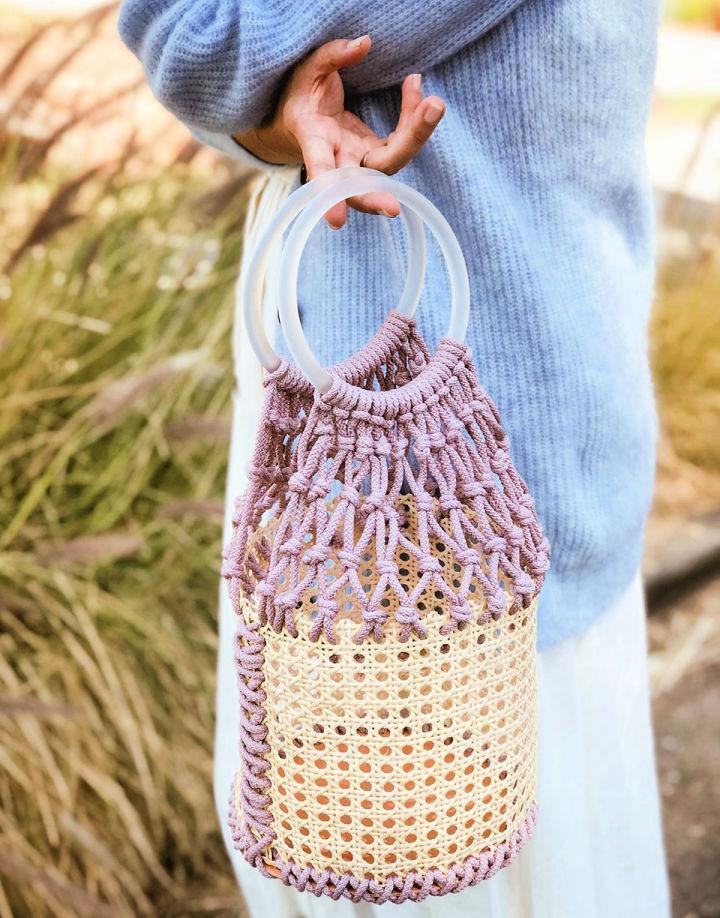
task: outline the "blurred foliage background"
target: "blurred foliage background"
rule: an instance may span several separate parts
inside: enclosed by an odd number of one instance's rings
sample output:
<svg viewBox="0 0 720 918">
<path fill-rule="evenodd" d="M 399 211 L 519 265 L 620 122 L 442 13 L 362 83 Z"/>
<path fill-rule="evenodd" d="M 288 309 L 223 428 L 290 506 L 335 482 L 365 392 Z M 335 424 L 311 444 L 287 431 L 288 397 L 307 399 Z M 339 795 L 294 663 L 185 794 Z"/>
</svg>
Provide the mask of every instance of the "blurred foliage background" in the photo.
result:
<svg viewBox="0 0 720 918">
<path fill-rule="evenodd" d="M 242 909 L 219 837 L 211 789 L 215 637 L 220 535 L 231 383 L 230 350 L 233 292 L 251 174 L 201 148 L 152 99 L 137 65 L 115 36 L 115 6 L 92 6 L 60 21 L 10 8 L 0 15 L 0 916 L 237 915 Z M 648 539 L 651 656 L 661 775 L 677 916 L 719 916 L 720 753 L 707 720 L 720 708 L 719 520 L 720 516 L 720 256 L 720 35 L 719 3 L 676 0 L 667 15 L 691 26 L 665 26 L 648 152 L 658 191 L 658 290 L 652 326 L 652 350 L 662 428 L 657 493 Z"/>
</svg>

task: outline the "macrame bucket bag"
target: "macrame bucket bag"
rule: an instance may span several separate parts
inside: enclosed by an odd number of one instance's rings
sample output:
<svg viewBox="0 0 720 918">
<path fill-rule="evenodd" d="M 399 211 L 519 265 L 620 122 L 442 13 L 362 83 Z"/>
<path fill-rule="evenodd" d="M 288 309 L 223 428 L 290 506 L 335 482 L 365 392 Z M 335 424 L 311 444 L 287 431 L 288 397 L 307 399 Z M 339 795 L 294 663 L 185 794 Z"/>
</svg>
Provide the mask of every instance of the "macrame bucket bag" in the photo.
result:
<svg viewBox="0 0 720 918">
<path fill-rule="evenodd" d="M 359 901 L 400 903 L 461 890 L 493 875 L 513 858 L 530 835 L 536 816 L 535 626 L 537 598 L 548 564 L 548 550 L 527 488 L 513 466 L 496 407 L 480 385 L 464 338 L 469 300 L 467 276 L 458 243 L 440 213 L 415 191 L 368 170 L 352 170 L 352 194 L 387 189 L 422 217 L 435 234 L 448 263 L 453 303 L 450 328 L 434 355 L 386 389 L 354 385 L 346 363 L 344 374 L 323 370 L 311 352 L 300 325 L 294 293 L 301 250 L 314 221 L 348 189 L 322 188 L 290 233 L 284 252 L 283 275 L 294 292 L 280 301 L 281 319 L 293 355 L 316 391 L 302 430 L 291 447 L 290 472 L 279 493 L 258 487 L 253 502 L 264 509 L 226 573 L 238 619 L 236 654 L 241 703 L 240 765 L 230 799 L 234 841 L 251 864 L 301 890 Z"/>
</svg>

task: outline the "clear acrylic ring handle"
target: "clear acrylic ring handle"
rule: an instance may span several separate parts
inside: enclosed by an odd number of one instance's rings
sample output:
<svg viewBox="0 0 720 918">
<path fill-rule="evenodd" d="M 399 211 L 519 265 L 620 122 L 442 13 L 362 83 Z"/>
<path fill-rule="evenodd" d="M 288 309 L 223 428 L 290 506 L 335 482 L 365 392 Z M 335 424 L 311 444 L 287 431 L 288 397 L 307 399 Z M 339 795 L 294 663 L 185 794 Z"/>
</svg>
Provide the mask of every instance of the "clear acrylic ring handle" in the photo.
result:
<svg viewBox="0 0 720 918">
<path fill-rule="evenodd" d="M 289 196 L 261 236 L 251 257 L 242 286 L 243 312 L 249 339 L 258 358 L 267 371 L 272 371 L 278 367 L 279 360 L 266 335 L 263 322 L 263 284 L 274 247 L 280 242 L 287 227 L 297 217 L 304 227 L 303 209 L 321 193 L 332 191 L 337 200 L 343 200 L 351 195 L 350 185 L 354 177 L 369 172 L 357 166 L 327 172 L 296 190 Z M 408 315 L 414 314 L 422 291 L 426 266 L 426 241 L 422 221 L 411 211 L 402 211 L 401 215 L 406 225 L 408 241 L 408 260 L 406 281 L 397 310 Z M 285 294 L 288 285 L 279 283 L 269 288 L 276 291 L 279 302 Z"/>
<path fill-rule="evenodd" d="M 469 318 L 469 282 L 466 265 L 458 240 L 440 211 L 418 191 L 374 170 L 356 167 L 340 170 L 348 175 L 348 186 L 328 188 L 317 195 L 297 219 L 289 234 L 284 246 L 279 269 L 283 285 L 279 301 L 280 320 L 290 351 L 301 370 L 319 391 L 326 392 L 332 384 L 332 377 L 319 362 L 309 345 L 300 321 L 297 298 L 297 280 L 302 253 L 313 227 L 330 206 L 351 195 L 373 192 L 389 192 L 408 208 L 416 213 L 433 232 L 445 259 L 449 277 L 451 294 L 451 314 L 447 337 L 460 341 L 464 340 Z"/>
</svg>

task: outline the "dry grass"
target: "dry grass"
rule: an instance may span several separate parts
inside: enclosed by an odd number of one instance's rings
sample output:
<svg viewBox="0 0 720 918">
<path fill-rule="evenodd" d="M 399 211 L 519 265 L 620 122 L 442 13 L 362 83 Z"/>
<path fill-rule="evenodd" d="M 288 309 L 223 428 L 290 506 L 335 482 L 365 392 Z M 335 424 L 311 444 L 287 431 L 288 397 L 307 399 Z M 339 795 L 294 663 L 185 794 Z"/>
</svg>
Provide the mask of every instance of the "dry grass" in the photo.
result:
<svg viewBox="0 0 720 918">
<path fill-rule="evenodd" d="M 94 168 L 74 174 L 54 165 L 46 139 L 40 151 L 5 120 L 0 159 L 0 305 L 0 812 L 0 916 L 233 914 L 238 902 L 218 833 L 211 792 L 216 596 L 225 451 L 217 446 L 226 431 L 231 380 L 229 358 L 232 288 L 240 248 L 246 181 L 221 174 L 214 197 L 206 191 L 218 182 L 179 161 L 159 182 L 136 177 L 128 147 Z M 10 108 L 27 111 L 34 100 L 13 100 Z M 4 69 L 21 66 L 20 53 Z"/>
<path fill-rule="evenodd" d="M 206 229 L 193 224 L 187 178 L 181 169 L 162 183 L 87 180 L 83 191 L 93 207 L 79 219 L 26 248 L 3 279 L 2 372 L 0 379 L 0 701 L 0 747 L 1 915 L 104 915 L 169 914 L 197 890 L 205 897 L 216 886 L 229 891 L 211 798 L 211 738 L 220 501 L 224 482 L 225 451 L 215 445 L 226 418 L 230 388 L 229 345 L 232 282 L 239 251 L 243 193 Z M 214 438 L 191 436 L 200 416 Z"/>
<path fill-rule="evenodd" d="M 720 507 L 720 319 L 720 208 L 706 210 L 701 220 L 692 219 L 671 201 L 676 223 L 666 232 L 675 241 L 681 238 L 680 252 L 667 252 L 658 272 L 658 290 L 651 328 L 652 359 L 662 432 L 659 454 L 655 509 L 659 515 L 699 515 Z"/>
</svg>

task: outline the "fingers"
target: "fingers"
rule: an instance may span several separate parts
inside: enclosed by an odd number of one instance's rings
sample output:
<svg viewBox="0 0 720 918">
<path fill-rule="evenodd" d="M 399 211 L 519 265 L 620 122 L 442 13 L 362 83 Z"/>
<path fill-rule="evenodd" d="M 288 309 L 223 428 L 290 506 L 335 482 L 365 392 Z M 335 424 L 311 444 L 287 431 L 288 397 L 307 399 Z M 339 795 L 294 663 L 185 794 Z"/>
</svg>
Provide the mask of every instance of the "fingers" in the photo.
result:
<svg viewBox="0 0 720 918">
<path fill-rule="evenodd" d="M 395 197 L 387 193 L 370 193 L 349 198 L 346 202 L 354 209 L 366 213 L 383 215 L 389 217 L 395 217 L 399 215 L 400 211 L 400 207 L 399 203 Z"/>
<path fill-rule="evenodd" d="M 422 78 L 420 74 L 410 74 L 404 81 L 402 87 L 402 95 L 401 110 L 398 125 L 398 130 L 406 127 L 410 118 L 417 107 L 422 101 Z"/>
<path fill-rule="evenodd" d="M 364 165 L 391 174 L 397 172 L 417 155 L 429 139 L 445 113 L 445 104 L 438 96 L 431 96 L 425 99 L 421 99 L 421 89 L 418 75 L 410 75 L 403 84 L 403 97 L 401 113 L 396 130 L 389 135 L 385 144 L 370 151 L 367 155 Z"/>
<path fill-rule="evenodd" d="M 369 35 L 365 35 L 351 40 L 340 39 L 327 42 L 310 55 L 306 62 L 306 66 L 318 76 L 327 75 L 342 68 L 358 64 L 366 57 L 370 50 L 371 44 L 371 39 Z"/>
<path fill-rule="evenodd" d="M 316 81 L 333 73 L 342 68 L 360 63 L 370 51 L 371 41 L 369 34 L 352 40 L 336 40 L 325 43 L 308 57 L 299 67 L 295 77 L 295 92 L 302 92 L 302 87 L 309 89 L 316 85 Z M 336 167 L 335 145 L 330 132 L 311 133 L 302 129 L 302 120 L 300 120 L 299 129 L 294 132 L 300 146 L 309 181 Z M 336 229 L 344 225 L 347 218 L 347 204 L 342 202 L 332 207 L 324 216 L 331 227 Z"/>
<path fill-rule="evenodd" d="M 400 212 L 400 204 L 394 196 L 388 193 L 379 192 L 353 196 L 347 199 L 347 204 L 354 209 L 363 213 L 383 215 L 389 217 L 397 217 Z M 358 165 L 358 158 L 344 154 L 340 154 L 337 158 L 338 167 Z"/>
<path fill-rule="evenodd" d="M 327 138 L 319 134 L 301 134 L 298 138 L 309 181 L 326 172 L 336 168 L 336 162 L 333 147 Z M 344 202 L 340 202 L 328 210 L 325 215 L 325 219 L 333 229 L 338 229 L 343 226 L 347 218 L 347 206 Z"/>
</svg>

